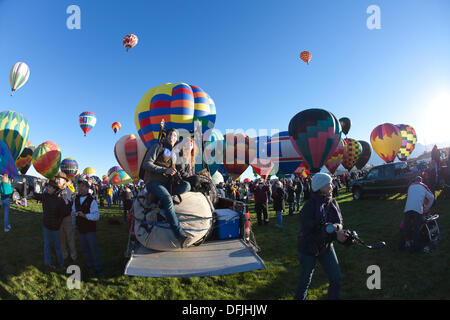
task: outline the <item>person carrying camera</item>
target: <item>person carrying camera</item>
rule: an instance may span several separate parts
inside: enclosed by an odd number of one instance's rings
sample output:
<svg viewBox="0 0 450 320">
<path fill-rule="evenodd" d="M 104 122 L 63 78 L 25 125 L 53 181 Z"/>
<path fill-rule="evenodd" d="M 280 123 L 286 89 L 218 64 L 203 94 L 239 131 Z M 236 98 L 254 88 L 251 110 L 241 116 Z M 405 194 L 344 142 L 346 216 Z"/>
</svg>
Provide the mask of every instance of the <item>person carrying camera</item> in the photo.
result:
<svg viewBox="0 0 450 320">
<path fill-rule="evenodd" d="M 331 233 L 326 232 L 326 226 L 329 224 L 337 224 L 342 225 L 343 221 L 339 206 L 335 199 L 332 196 L 332 180 L 331 176 L 325 173 L 316 173 L 312 179 L 311 186 L 312 190 L 311 197 L 304 205 L 300 213 L 301 225 L 301 229 L 298 238 L 298 243 L 299 259 L 301 266 L 301 275 L 294 299 L 297 300 L 305 300 L 315 267 L 318 260 L 327 274 L 330 283 L 328 291 L 328 299 L 339 299 L 340 295 L 341 277 L 341 273 L 339 265 L 332 241 L 337 240 L 342 243 L 346 242 L 347 236 L 343 230 Z"/>
<path fill-rule="evenodd" d="M 165 217 L 176 237 L 180 242 L 181 247 L 184 247 L 187 236 L 181 227 L 177 216 L 175 212 L 172 196 L 182 194 L 190 191 L 191 187 L 189 182 L 177 178 L 180 174 L 175 167 L 176 164 L 175 153 L 173 149 L 178 140 L 179 135 L 177 129 L 169 129 L 166 135 L 166 139 L 160 143 L 153 144 L 149 149 L 142 163 L 142 167 L 145 171 L 144 180 L 146 187 L 148 193 L 152 193 L 160 200 Z M 181 172 L 184 171 L 180 167 Z"/>
</svg>

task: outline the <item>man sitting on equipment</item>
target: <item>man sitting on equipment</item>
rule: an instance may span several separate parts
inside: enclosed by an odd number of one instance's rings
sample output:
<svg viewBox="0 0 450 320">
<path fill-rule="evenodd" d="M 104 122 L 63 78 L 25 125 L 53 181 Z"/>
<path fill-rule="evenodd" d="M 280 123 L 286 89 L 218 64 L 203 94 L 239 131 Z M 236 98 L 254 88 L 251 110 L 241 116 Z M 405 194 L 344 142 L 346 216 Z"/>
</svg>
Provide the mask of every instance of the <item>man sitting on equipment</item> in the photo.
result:
<svg viewBox="0 0 450 320">
<path fill-rule="evenodd" d="M 179 135 L 177 129 L 169 129 L 166 134 L 166 139 L 161 142 L 153 144 L 148 150 L 141 167 L 145 170 L 144 179 L 147 191 L 155 196 L 160 200 L 165 218 L 171 227 L 175 235 L 180 242 L 182 248 L 187 237 L 184 231 L 181 227 L 177 216 L 175 212 L 172 196 L 181 194 L 190 191 L 191 187 L 188 181 L 183 181 L 180 173 L 186 172 L 181 168 L 180 172 L 175 169 L 176 162 L 175 153 L 173 149 L 178 140 Z M 179 164 L 182 166 L 185 164 Z"/>
</svg>

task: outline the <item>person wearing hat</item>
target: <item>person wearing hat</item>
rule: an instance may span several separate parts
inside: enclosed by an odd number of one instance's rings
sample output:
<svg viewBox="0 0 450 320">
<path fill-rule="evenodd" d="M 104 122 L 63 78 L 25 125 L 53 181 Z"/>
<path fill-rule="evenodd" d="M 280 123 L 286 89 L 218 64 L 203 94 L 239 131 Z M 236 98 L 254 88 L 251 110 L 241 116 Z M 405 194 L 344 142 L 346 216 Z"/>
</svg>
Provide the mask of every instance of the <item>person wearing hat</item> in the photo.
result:
<svg viewBox="0 0 450 320">
<path fill-rule="evenodd" d="M 59 171 L 55 177 L 55 181 L 57 185 L 56 195 L 64 201 L 64 210 L 62 216 L 62 220 L 60 230 L 60 240 L 62 253 L 65 261 L 69 256 L 69 250 L 70 252 L 70 256 L 73 262 L 77 261 L 78 256 L 76 247 L 75 238 L 75 222 L 71 215 L 72 208 L 73 202 L 75 195 L 68 187 L 69 182 L 70 180 L 65 173 Z M 70 248 L 67 251 L 67 245 Z"/>
<path fill-rule="evenodd" d="M 144 180 L 148 194 L 153 194 L 160 200 L 165 217 L 176 237 L 179 241 L 182 248 L 187 239 L 187 235 L 181 227 L 177 216 L 175 212 L 172 196 L 181 194 L 190 191 L 191 187 L 189 182 L 180 179 L 176 185 L 174 182 L 179 173 L 176 168 L 176 157 L 173 149 L 178 141 L 179 134 L 177 130 L 173 129 L 168 129 L 165 140 L 159 143 L 156 143 L 150 146 L 142 163 L 142 167 L 145 171 Z M 181 163 L 180 172 L 184 171 Z"/>
<path fill-rule="evenodd" d="M 330 234 L 325 231 L 325 226 L 330 223 L 343 225 L 343 221 L 339 206 L 335 199 L 332 196 L 332 180 L 331 176 L 325 173 L 316 173 L 312 179 L 311 186 L 312 190 L 311 197 L 304 205 L 300 213 L 301 229 L 298 238 L 298 243 L 299 259 L 301 266 L 301 272 L 300 281 L 294 299 L 299 300 L 306 300 L 307 293 L 315 267 L 317 260 L 321 264 L 328 276 L 330 283 L 328 290 L 328 299 L 340 299 L 341 272 L 332 242 L 335 240 L 344 243 L 347 237 L 343 230 Z"/>
<path fill-rule="evenodd" d="M 78 232 L 78 236 L 82 250 L 83 255 L 90 270 L 93 269 L 97 273 L 101 272 L 103 268 L 100 263 L 96 233 L 96 221 L 98 221 L 100 217 L 97 202 L 89 192 L 90 186 L 89 182 L 84 179 L 78 180 L 78 194 L 75 198 L 72 208 L 72 216 L 76 217 L 76 224 Z"/>
<path fill-rule="evenodd" d="M 43 225 L 44 247 L 44 262 L 47 267 L 51 269 L 55 269 L 58 268 L 51 263 L 51 243 L 53 243 L 55 250 L 59 269 L 64 269 L 64 260 L 60 244 L 60 228 L 65 210 L 65 204 L 63 198 L 57 195 L 57 191 L 59 190 L 58 183 L 54 180 L 50 180 L 47 185 L 41 197 L 43 212 Z"/>
</svg>

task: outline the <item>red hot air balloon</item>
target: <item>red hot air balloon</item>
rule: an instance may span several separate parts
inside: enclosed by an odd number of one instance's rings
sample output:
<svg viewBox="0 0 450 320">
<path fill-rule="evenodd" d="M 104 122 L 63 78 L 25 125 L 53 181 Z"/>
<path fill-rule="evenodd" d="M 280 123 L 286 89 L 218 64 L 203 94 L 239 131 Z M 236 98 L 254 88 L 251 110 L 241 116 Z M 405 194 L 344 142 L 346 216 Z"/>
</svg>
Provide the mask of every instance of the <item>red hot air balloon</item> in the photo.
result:
<svg viewBox="0 0 450 320">
<path fill-rule="evenodd" d="M 137 45 L 138 41 L 138 37 L 136 35 L 132 34 L 127 34 L 123 39 L 123 45 L 126 49 L 127 51 Z"/>
<path fill-rule="evenodd" d="M 302 60 L 308 64 L 309 64 L 309 63 L 311 59 L 311 53 L 308 51 L 302 51 L 300 54 L 300 56 L 301 60 Z"/>
</svg>

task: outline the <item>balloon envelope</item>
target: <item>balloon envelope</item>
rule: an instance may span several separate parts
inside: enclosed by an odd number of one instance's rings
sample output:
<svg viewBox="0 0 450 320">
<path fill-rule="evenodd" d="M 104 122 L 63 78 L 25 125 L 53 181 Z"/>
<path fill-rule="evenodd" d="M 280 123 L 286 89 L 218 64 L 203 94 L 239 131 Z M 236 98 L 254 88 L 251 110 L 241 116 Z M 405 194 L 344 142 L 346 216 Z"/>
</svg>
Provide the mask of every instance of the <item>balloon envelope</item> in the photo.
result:
<svg viewBox="0 0 450 320">
<path fill-rule="evenodd" d="M 220 166 L 223 166 L 224 139 L 224 137 L 220 130 L 214 129 L 208 129 L 203 135 L 203 155 L 199 153 L 196 159 L 195 170 L 197 172 L 203 169 L 203 165 L 201 157 L 203 156 L 203 161 L 208 165 L 211 176 L 218 170 Z"/>
<path fill-rule="evenodd" d="M 341 118 L 340 117 L 339 121 L 342 128 L 342 132 L 346 135 L 347 135 L 351 127 L 351 120 L 349 118 L 345 117 Z"/>
<path fill-rule="evenodd" d="M 83 174 L 85 174 L 88 178 L 94 176 L 96 174 L 96 170 L 95 169 L 91 167 L 88 167 L 83 170 Z"/>
<path fill-rule="evenodd" d="M 18 173 L 15 163 L 8 146 L 2 141 L 0 139 L 0 172 L 2 175 L 6 175 L 11 179 L 13 179 Z"/>
<path fill-rule="evenodd" d="M 337 169 L 341 164 L 343 160 L 344 155 L 347 149 L 347 147 L 344 139 L 341 139 L 341 140 L 338 145 L 338 146 L 333 154 L 327 161 L 325 165 L 328 170 L 329 170 L 331 174 L 334 174 Z"/>
<path fill-rule="evenodd" d="M 127 34 L 123 39 L 122 43 L 124 47 L 125 47 L 127 51 L 137 45 L 138 41 L 138 37 L 134 34 Z"/>
<path fill-rule="evenodd" d="M 371 147 L 369 143 L 365 141 L 359 140 L 357 141 L 361 144 L 362 150 L 362 152 L 355 164 L 355 167 L 359 170 L 360 170 L 366 165 L 370 158 L 372 153 L 371 151 Z"/>
<path fill-rule="evenodd" d="M 147 149 L 138 136 L 133 134 L 132 134 L 121 137 L 116 143 L 114 149 L 114 153 L 117 161 L 122 169 L 134 180 L 139 180 L 139 173 L 141 165 L 147 151 Z"/>
<path fill-rule="evenodd" d="M 75 159 L 71 158 L 66 158 L 62 160 L 60 166 L 61 171 L 67 175 L 70 179 L 73 179 L 76 175 L 78 171 L 78 164 Z"/>
<path fill-rule="evenodd" d="M 300 58 L 305 62 L 306 62 L 308 65 L 311 59 L 311 53 L 308 51 L 302 51 L 300 54 Z"/>
<path fill-rule="evenodd" d="M 29 128 L 27 120 L 20 114 L 14 111 L 4 111 L 0 113 L 0 139 L 7 144 L 10 150 L 12 156 L 14 160 L 17 160 L 20 155 L 23 151 L 25 147 L 28 140 Z"/>
<path fill-rule="evenodd" d="M 112 128 L 114 132 L 115 133 L 117 133 L 121 128 L 121 124 L 119 122 L 115 122 L 112 124 Z"/>
<path fill-rule="evenodd" d="M 231 133 L 224 136 L 225 140 L 225 144 L 223 157 L 223 161 L 224 165 L 227 170 L 229 175 L 235 180 L 247 169 L 249 165 L 256 157 L 256 142 L 251 138 L 241 133 Z"/>
<path fill-rule="evenodd" d="M 84 111 L 86 112 L 81 113 L 79 117 L 79 123 L 80 127 L 84 133 L 85 136 L 95 125 L 96 123 L 96 115 L 93 113 L 88 111 Z"/>
<path fill-rule="evenodd" d="M 26 174 L 32 163 L 32 156 L 35 149 L 34 145 L 30 142 L 27 142 L 26 146 L 22 152 L 19 157 L 15 162 L 15 164 L 17 168 L 20 172 L 22 174 Z"/>
<path fill-rule="evenodd" d="M 14 91 L 15 91 L 24 85 L 28 80 L 30 73 L 30 72 L 29 68 L 27 64 L 22 62 L 17 62 L 12 68 L 10 72 L 9 78 L 10 80 L 11 90 L 12 90 L 11 94 L 12 96 Z"/>
<path fill-rule="evenodd" d="M 38 146 L 35 150 L 33 154 L 32 161 L 33 165 L 37 172 L 38 172 L 45 177 L 51 179 L 56 175 L 59 169 L 60 165 L 61 157 L 61 153 L 59 148 L 55 143 L 50 141 L 46 141 Z"/>
<path fill-rule="evenodd" d="M 360 143 L 354 139 L 348 138 L 346 138 L 345 141 L 346 147 L 346 151 L 344 154 L 342 164 L 344 168 L 350 171 L 352 169 L 356 162 L 359 158 L 362 152 L 362 147 Z"/>
<path fill-rule="evenodd" d="M 216 112 L 215 104 L 208 94 L 199 87 L 181 83 L 175 84 L 167 83 L 163 85 L 155 87 L 147 91 L 138 104 L 135 110 L 135 122 L 136 128 L 141 139 L 148 149 L 152 143 L 158 141 L 161 120 L 164 119 L 166 130 L 172 128 L 186 130 L 192 132 L 194 131 L 194 121 L 198 120 L 202 125 L 202 134 L 214 127 Z"/>
<path fill-rule="evenodd" d="M 271 174 L 276 174 L 280 171 L 285 175 L 294 173 L 294 172 L 301 164 L 303 160 L 296 146 L 294 141 L 291 139 L 288 131 L 283 131 L 278 133 L 271 136 L 268 142 L 267 151 L 274 164 L 273 170 L 275 171 Z"/>
<path fill-rule="evenodd" d="M 217 185 L 221 182 L 224 182 L 224 179 L 222 174 L 218 171 L 216 171 L 212 176 L 212 180 L 215 185 Z"/>
<path fill-rule="evenodd" d="M 289 134 L 295 143 L 295 147 L 310 168 L 312 173 L 319 172 L 324 163 L 331 157 L 337 147 L 341 137 L 341 127 L 335 116 L 326 110 L 312 108 L 300 112 L 291 119 L 289 125 Z"/>
<path fill-rule="evenodd" d="M 417 137 L 415 129 L 411 126 L 403 124 L 400 124 L 396 126 L 399 128 L 401 136 L 401 146 L 397 155 L 397 158 L 402 161 L 406 161 L 411 154 L 415 148 L 417 141 Z"/>
<path fill-rule="evenodd" d="M 401 146 L 402 140 L 400 130 L 398 127 L 390 123 L 384 123 L 384 124 L 377 126 L 372 132 L 370 137 L 373 150 L 387 163 L 393 162 Z"/>
</svg>

